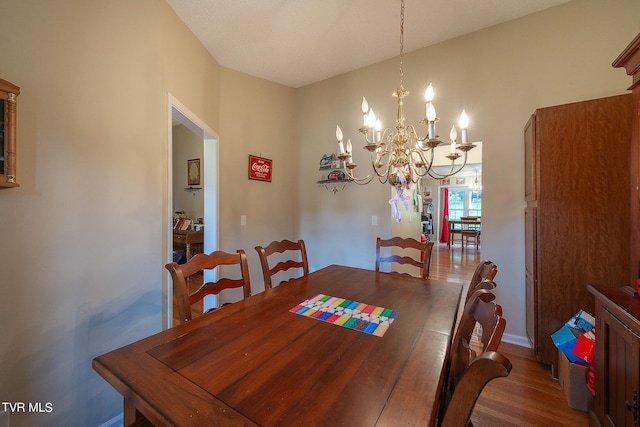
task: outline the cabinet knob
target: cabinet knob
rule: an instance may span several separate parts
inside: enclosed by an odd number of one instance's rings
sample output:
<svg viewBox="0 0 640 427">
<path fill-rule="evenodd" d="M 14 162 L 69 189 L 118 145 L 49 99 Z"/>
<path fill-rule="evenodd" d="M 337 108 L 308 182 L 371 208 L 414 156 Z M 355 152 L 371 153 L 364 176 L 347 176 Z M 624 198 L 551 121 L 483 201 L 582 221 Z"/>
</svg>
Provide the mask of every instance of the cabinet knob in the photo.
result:
<svg viewBox="0 0 640 427">
<path fill-rule="evenodd" d="M 627 399 L 625 402 L 625 406 L 627 410 L 632 412 L 633 417 L 634 425 L 638 425 L 638 412 L 639 408 L 638 403 L 638 394 L 637 389 L 635 392 L 634 390 L 633 400 L 633 404 L 631 404 Z"/>
</svg>

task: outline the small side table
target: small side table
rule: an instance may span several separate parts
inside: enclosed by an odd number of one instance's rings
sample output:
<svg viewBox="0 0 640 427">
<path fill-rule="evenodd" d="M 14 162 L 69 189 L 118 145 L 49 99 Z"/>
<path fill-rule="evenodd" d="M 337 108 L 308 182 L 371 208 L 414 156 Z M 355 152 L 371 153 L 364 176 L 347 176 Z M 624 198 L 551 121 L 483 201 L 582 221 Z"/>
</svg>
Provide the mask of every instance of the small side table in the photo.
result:
<svg viewBox="0 0 640 427">
<path fill-rule="evenodd" d="M 185 249 L 185 257 L 187 262 L 194 254 L 194 246 L 197 248 L 198 252 L 195 253 L 202 252 L 202 248 L 204 240 L 204 230 L 202 229 L 198 231 L 191 231 L 173 230 L 173 239 L 174 251 L 176 246 L 180 245 L 184 245 Z"/>
</svg>

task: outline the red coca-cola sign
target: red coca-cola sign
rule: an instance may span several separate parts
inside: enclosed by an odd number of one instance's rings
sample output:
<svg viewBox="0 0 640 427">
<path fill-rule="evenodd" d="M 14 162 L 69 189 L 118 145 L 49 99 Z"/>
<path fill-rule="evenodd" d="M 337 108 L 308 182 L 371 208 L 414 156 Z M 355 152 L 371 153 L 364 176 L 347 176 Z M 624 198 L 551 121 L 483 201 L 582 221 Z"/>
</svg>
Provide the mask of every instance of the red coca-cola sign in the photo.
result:
<svg viewBox="0 0 640 427">
<path fill-rule="evenodd" d="M 272 160 L 255 156 L 249 155 L 249 179 L 271 182 L 272 178 Z"/>
</svg>

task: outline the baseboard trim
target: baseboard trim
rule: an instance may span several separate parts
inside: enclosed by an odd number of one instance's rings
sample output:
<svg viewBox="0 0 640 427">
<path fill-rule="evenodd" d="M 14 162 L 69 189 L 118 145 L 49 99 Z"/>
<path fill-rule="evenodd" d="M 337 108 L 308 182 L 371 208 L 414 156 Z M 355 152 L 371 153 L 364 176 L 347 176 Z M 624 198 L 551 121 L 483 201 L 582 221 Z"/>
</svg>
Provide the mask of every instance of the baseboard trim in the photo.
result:
<svg viewBox="0 0 640 427">
<path fill-rule="evenodd" d="M 509 334 L 503 334 L 502 341 L 507 343 L 516 345 L 528 348 L 531 348 L 531 345 L 527 337 Z"/>
<path fill-rule="evenodd" d="M 120 413 L 120 414 L 100 425 L 99 427 L 123 427 L 124 422 L 122 413 Z"/>
</svg>

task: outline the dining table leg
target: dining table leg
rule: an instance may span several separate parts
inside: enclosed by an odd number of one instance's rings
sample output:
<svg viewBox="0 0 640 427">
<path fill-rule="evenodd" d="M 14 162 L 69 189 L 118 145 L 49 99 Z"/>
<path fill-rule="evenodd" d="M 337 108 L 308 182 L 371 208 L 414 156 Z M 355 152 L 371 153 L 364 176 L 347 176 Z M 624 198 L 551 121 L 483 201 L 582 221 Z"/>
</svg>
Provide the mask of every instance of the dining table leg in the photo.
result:
<svg viewBox="0 0 640 427">
<path fill-rule="evenodd" d="M 149 425 L 144 422 L 147 422 L 146 418 L 140 413 L 132 402 L 128 399 L 124 397 L 123 418 L 123 425 L 128 426 Z"/>
</svg>

